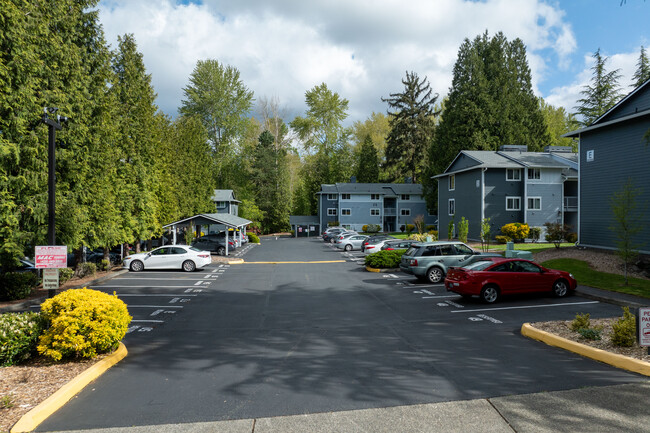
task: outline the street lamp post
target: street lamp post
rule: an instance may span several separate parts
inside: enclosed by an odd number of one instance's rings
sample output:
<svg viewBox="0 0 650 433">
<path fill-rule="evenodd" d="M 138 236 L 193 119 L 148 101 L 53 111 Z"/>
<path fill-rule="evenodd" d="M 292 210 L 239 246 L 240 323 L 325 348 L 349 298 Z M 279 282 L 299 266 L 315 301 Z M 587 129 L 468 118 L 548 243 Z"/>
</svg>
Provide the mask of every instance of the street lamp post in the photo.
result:
<svg viewBox="0 0 650 433">
<path fill-rule="evenodd" d="M 48 125 L 48 243 L 52 246 L 56 245 L 55 226 L 55 204 L 56 178 L 55 174 L 56 170 L 56 162 L 55 153 L 56 147 L 55 143 L 56 139 L 56 130 L 62 130 L 61 123 L 65 122 L 69 119 L 65 116 L 55 115 L 59 108 L 45 107 L 42 119 L 45 124 Z M 48 296 L 52 298 L 55 294 L 55 290 L 48 290 Z"/>
</svg>

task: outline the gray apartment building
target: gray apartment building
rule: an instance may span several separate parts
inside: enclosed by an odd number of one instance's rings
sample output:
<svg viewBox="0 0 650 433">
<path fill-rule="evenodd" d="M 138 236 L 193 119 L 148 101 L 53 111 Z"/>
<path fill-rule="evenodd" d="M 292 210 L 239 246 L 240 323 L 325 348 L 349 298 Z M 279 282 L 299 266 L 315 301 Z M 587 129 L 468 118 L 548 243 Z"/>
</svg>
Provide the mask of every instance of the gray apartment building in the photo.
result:
<svg viewBox="0 0 650 433">
<path fill-rule="evenodd" d="M 502 146 L 500 151 L 461 151 L 444 173 L 433 177 L 438 180 L 438 206 L 440 237 L 445 239 L 450 220 L 457 226 L 463 216 L 469 221 L 469 239 L 480 240 L 480 225 L 483 218 L 490 218 L 492 237 L 500 234 L 500 228 L 505 224 L 519 222 L 528 224 L 532 227 L 542 227 L 547 222 L 567 224 L 577 230 L 578 214 L 578 157 L 569 147 L 547 147 L 544 152 L 528 152 L 525 146 Z"/>
<path fill-rule="evenodd" d="M 587 127 L 565 135 L 579 138 L 579 163 L 580 167 L 579 192 L 579 207 L 578 242 L 583 246 L 607 249 L 616 249 L 616 234 L 612 227 L 617 225 L 612 212 L 611 199 L 615 193 L 622 191 L 624 185 L 629 179 L 640 194 L 636 201 L 636 212 L 633 216 L 643 229 L 633 238 L 641 253 L 650 254 L 650 150 L 650 80 L 635 89 L 608 111 Z"/>
<path fill-rule="evenodd" d="M 217 209 L 217 213 L 224 213 L 233 215 L 238 216 L 238 209 L 241 202 L 235 198 L 234 191 L 229 189 L 227 190 L 215 190 L 211 199 L 215 204 Z"/>
<path fill-rule="evenodd" d="M 422 185 L 409 183 L 400 184 L 390 183 L 337 183 L 335 184 L 323 184 L 318 195 L 319 200 L 318 215 L 321 228 L 326 228 L 328 224 L 336 222 L 340 225 L 353 230 L 361 231 L 363 225 L 376 224 L 380 226 L 383 232 L 394 232 L 400 230 L 400 226 L 413 223 L 413 219 L 420 215 L 424 217 L 425 225 L 434 225 L 437 217 L 428 213 L 422 190 Z"/>
</svg>

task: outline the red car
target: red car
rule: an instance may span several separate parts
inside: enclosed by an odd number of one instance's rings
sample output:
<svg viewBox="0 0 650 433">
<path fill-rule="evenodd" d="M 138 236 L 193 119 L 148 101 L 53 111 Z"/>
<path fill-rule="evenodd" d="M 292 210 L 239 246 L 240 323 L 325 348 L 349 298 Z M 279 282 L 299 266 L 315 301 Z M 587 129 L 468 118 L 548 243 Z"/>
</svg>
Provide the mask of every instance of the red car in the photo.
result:
<svg viewBox="0 0 650 433">
<path fill-rule="evenodd" d="M 534 292 L 549 292 L 558 297 L 563 297 L 575 290 L 577 283 L 572 274 L 564 271 L 548 269 L 528 260 L 497 258 L 490 258 L 483 260 L 477 261 L 464 267 L 456 268 L 450 268 L 445 279 L 445 286 L 448 291 L 457 293 L 464 297 L 479 296 L 481 300 L 487 303 L 494 303 L 503 295 Z"/>
</svg>

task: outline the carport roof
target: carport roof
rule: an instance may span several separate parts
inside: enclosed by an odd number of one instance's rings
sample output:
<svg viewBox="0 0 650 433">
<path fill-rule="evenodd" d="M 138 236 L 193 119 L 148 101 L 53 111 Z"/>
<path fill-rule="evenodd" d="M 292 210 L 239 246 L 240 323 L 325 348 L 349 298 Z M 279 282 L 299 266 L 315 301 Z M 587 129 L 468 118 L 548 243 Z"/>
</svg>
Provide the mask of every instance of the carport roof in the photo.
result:
<svg viewBox="0 0 650 433">
<path fill-rule="evenodd" d="M 165 225 L 164 228 L 175 226 L 192 221 L 195 223 L 222 224 L 234 228 L 239 228 L 252 223 L 252 221 L 231 214 L 223 213 L 211 213 L 209 214 L 200 214 L 181 220 Z"/>
</svg>

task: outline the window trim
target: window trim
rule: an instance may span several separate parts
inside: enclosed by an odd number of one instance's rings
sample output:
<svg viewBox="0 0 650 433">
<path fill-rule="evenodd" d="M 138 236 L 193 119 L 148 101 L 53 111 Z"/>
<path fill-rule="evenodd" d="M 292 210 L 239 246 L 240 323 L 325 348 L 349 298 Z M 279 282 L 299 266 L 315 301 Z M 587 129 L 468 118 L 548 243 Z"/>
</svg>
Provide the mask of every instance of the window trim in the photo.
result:
<svg viewBox="0 0 650 433">
<path fill-rule="evenodd" d="M 400 199 L 402 201 L 410 201 L 410 194 L 401 194 Z"/>
<path fill-rule="evenodd" d="M 519 196 L 506 196 L 506 202 L 505 207 L 506 205 L 506 211 L 520 211 L 521 209 L 521 197 Z M 518 207 L 516 208 L 509 208 L 508 205 L 508 200 L 510 199 L 516 199 L 518 204 Z"/>
<path fill-rule="evenodd" d="M 341 208 L 341 212 L 340 215 L 343 216 L 350 216 L 351 214 L 351 209 L 349 208 Z M 347 212 L 347 213 L 344 212 L 348 211 Z"/>
<path fill-rule="evenodd" d="M 351 198 L 351 194 L 349 193 L 342 193 L 341 196 L 341 200 L 350 200 Z"/>
<path fill-rule="evenodd" d="M 379 194 L 370 194 L 370 199 L 373 201 L 379 200 L 381 199 L 381 195 Z"/>
<path fill-rule="evenodd" d="M 541 211 L 542 209 L 542 197 L 539 197 L 536 196 L 532 197 L 527 197 L 527 210 L 534 211 Z M 530 200 L 539 200 L 539 208 L 530 207 Z"/>
<path fill-rule="evenodd" d="M 371 208 L 370 211 L 370 215 L 373 216 L 381 216 L 381 213 L 379 208 Z M 372 213 L 375 212 L 376 210 L 376 213 Z"/>
<path fill-rule="evenodd" d="M 455 216 L 455 199 L 448 199 L 448 216 Z"/>
<path fill-rule="evenodd" d="M 327 216 L 336 216 L 338 215 L 337 208 L 327 208 Z"/>
<path fill-rule="evenodd" d="M 332 194 L 328 193 L 327 196 L 327 200 L 331 201 L 335 201 L 338 200 L 338 194 Z"/>
<path fill-rule="evenodd" d="M 528 170 L 528 174 L 527 179 L 530 180 L 541 180 L 541 169 L 539 168 L 529 168 Z M 531 177 L 531 174 L 535 174 L 536 172 L 537 176 L 535 177 Z"/>
<path fill-rule="evenodd" d="M 448 186 L 448 190 L 451 191 L 455 191 L 455 174 L 453 174 L 449 176 Z"/>
<path fill-rule="evenodd" d="M 411 209 L 409 208 L 400 208 L 400 216 L 410 216 L 411 214 Z M 408 213 L 405 213 L 406 212 Z"/>
<path fill-rule="evenodd" d="M 506 181 L 517 181 L 517 182 L 521 181 L 522 176 L 521 175 L 521 169 L 519 168 L 506 168 Z M 518 178 L 515 179 L 514 177 L 512 178 L 508 177 L 509 173 L 518 173 Z"/>
</svg>

